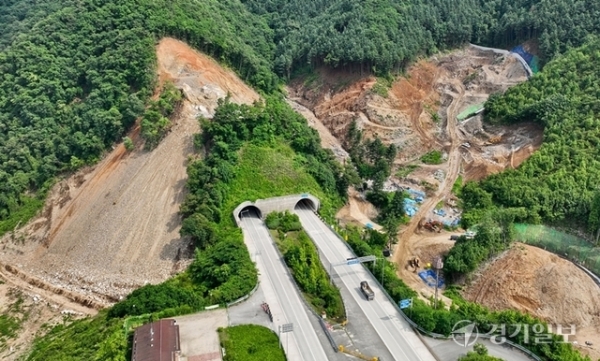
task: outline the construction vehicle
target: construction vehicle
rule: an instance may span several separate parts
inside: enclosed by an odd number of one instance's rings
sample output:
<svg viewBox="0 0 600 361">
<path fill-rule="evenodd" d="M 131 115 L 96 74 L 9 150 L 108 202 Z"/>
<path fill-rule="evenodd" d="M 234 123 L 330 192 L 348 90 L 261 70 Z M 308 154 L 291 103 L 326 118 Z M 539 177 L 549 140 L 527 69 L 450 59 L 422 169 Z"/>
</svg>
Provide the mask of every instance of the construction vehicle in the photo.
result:
<svg viewBox="0 0 600 361">
<path fill-rule="evenodd" d="M 420 266 L 420 260 L 417 256 L 413 256 L 408 262 L 409 267 L 411 267 L 413 268 L 413 272 L 415 273 L 419 270 Z"/>
<path fill-rule="evenodd" d="M 423 227 L 428 230 L 434 232 L 440 233 L 443 228 L 443 223 L 439 221 L 433 220 L 429 220 L 431 221 L 426 222 Z"/>
<path fill-rule="evenodd" d="M 368 300 L 373 300 L 374 298 L 374 293 L 368 284 L 368 282 L 367 281 L 363 281 L 360 283 L 360 287 L 362 292 Z"/>
<path fill-rule="evenodd" d="M 502 137 L 500 136 L 494 136 L 488 139 L 488 141 L 492 144 L 497 144 L 501 141 Z"/>
</svg>

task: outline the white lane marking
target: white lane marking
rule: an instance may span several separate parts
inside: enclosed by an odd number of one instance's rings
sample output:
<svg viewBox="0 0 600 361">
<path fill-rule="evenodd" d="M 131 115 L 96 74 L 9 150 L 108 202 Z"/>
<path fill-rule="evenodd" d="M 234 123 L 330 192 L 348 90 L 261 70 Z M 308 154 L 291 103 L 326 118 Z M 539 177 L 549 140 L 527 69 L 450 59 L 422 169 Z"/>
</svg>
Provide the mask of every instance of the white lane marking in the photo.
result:
<svg viewBox="0 0 600 361">
<path fill-rule="evenodd" d="M 324 237 L 315 237 L 321 239 L 322 244 L 320 248 L 330 263 L 333 263 L 335 257 L 327 253 L 339 254 L 339 249 L 332 249 L 332 243 L 327 235 L 329 232 L 339 243 L 339 241 L 328 227 L 327 230 L 319 232 L 319 236 Z M 405 328 L 400 326 L 398 322 L 394 322 L 394 319 L 390 318 L 390 322 L 386 322 L 382 320 L 375 321 L 369 317 L 370 322 L 374 327 L 380 333 L 374 322 L 380 323 L 390 337 L 394 337 L 390 329 L 390 323 L 393 331 L 401 336 L 405 344 L 410 346 L 411 342 L 404 336 Z M 319 228 L 323 229 L 327 226 L 318 220 L 311 210 L 307 210 L 301 206 L 300 212 L 296 212 L 306 220 L 307 220 L 313 230 L 316 223 L 317 230 Z M 377 311 L 369 301 L 368 306 L 373 314 L 374 313 L 379 318 L 380 316 L 378 311 L 382 312 L 384 316 L 389 318 L 389 315 L 382 303 L 377 300 L 378 309 Z M 353 289 L 348 286 L 348 278 L 360 281 L 361 277 L 355 272 L 351 272 L 348 277 L 342 277 L 340 274 L 342 281 L 349 291 Z M 367 310 L 363 306 L 364 302 L 359 302 L 355 291 L 350 293 L 357 302 L 366 315 Z M 417 352 L 411 348 L 410 349 L 412 354 L 418 358 L 416 359 L 423 360 Z M 390 345 L 383 339 L 383 335 L 379 335 L 391 352 Z M 406 358 L 407 356 L 402 347 L 398 349 Z M 344 246 L 345 253 L 349 255 L 350 251 Z M 366 270 L 362 269 L 363 272 L 369 277 L 371 277 Z M 391 344 L 395 346 L 400 346 L 392 342 Z M 387 302 L 388 300 L 383 301 Z"/>
<path fill-rule="evenodd" d="M 313 342 L 309 342 L 309 337 L 307 337 L 305 327 L 308 324 L 313 332 L 314 330 L 306 312 L 301 314 L 306 317 L 304 318 L 299 317 L 296 311 L 296 307 L 292 307 L 291 306 L 292 313 L 300 326 L 300 330 L 302 334 L 304 343 L 314 361 L 321 361 L 315 355 L 311 346 Z M 260 221 L 253 218 L 249 218 L 249 222 L 259 239 L 264 237 L 265 239 L 270 240 L 270 237 L 267 230 L 262 228 L 265 226 Z M 302 308 L 301 300 L 297 297 L 300 297 L 294 287 L 293 295 L 297 296 L 293 299 L 291 298 L 286 290 L 285 283 L 281 281 L 279 272 L 275 272 L 275 277 L 283 290 L 288 305 L 292 304 L 292 300 L 296 301 L 296 306 L 299 304 L 300 308 Z M 272 257 L 273 252 L 276 258 L 278 254 L 271 248 L 270 251 L 265 252 L 271 265 L 268 269 L 275 270 L 278 268 L 274 264 Z M 317 342 L 321 347 L 322 355 L 326 360 L 326 356 L 319 340 L 315 332 L 314 336 Z M 286 273 L 285 267 L 279 262 L 278 264 L 280 268 L 279 271 L 283 270 L 283 273 Z M 268 245 L 266 245 L 261 241 L 257 242 L 265 249 L 269 249 Z M 297 346 L 300 355 L 303 355 L 300 345 L 296 342 Z M 288 313 L 282 303 L 282 310 L 284 314 Z M 272 243 L 271 247 L 276 247 Z M 293 281 L 288 278 L 288 282 Z M 256 227 L 258 222 L 258 228 Z M 278 299 L 279 295 L 277 295 Z"/>
</svg>

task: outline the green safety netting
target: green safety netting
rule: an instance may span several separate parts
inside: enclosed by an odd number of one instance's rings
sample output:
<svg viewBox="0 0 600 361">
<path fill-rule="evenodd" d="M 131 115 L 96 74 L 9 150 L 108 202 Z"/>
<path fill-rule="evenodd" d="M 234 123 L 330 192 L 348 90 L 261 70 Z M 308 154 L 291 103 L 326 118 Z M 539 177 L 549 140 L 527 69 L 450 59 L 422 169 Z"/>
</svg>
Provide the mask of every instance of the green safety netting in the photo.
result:
<svg viewBox="0 0 600 361">
<path fill-rule="evenodd" d="M 542 225 L 515 224 L 516 236 L 516 240 L 528 244 L 542 248 L 559 255 L 564 256 L 586 267 L 597 275 L 600 275 L 600 247 L 597 247 L 592 243 L 583 239 Z"/>
<path fill-rule="evenodd" d="M 484 108 L 484 103 L 480 103 L 482 104 L 476 104 L 468 106 L 468 107 L 459 114 L 458 114 L 457 118 L 460 122 L 461 121 L 467 118 L 476 114 L 476 113 Z"/>
</svg>

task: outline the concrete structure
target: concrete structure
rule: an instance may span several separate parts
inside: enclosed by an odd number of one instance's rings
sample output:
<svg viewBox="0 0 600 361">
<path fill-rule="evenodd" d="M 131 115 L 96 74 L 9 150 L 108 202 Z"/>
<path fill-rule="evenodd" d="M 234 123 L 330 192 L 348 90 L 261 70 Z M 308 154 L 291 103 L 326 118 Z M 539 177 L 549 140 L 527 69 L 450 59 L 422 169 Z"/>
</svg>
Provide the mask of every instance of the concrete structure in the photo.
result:
<svg viewBox="0 0 600 361">
<path fill-rule="evenodd" d="M 241 203 L 232 213 L 244 236 L 244 241 L 253 260 L 258 266 L 261 296 L 251 308 L 240 313 L 253 320 L 263 311 L 257 311 L 259 303 L 267 302 L 273 315 L 272 321 L 265 317 L 258 322 L 251 322 L 265 325 L 276 332 L 285 324 L 293 324 L 293 331 L 280 336 L 288 361 L 299 361 L 344 360 L 346 354 L 326 352 L 332 350 L 325 337 L 319 340 L 320 324 L 310 317 L 291 276 L 262 219 L 272 211 L 293 211 L 298 215 L 304 228 L 318 248 L 323 265 L 330 272 L 342 294 L 350 323 L 346 327 L 346 333 L 351 332 L 351 343 L 347 342 L 348 338 L 338 338 L 334 333 L 333 338 L 345 346 L 359 349 L 364 353 L 387 360 L 427 361 L 449 361 L 469 351 L 450 340 L 422 339 L 399 313 L 396 306 L 388 299 L 371 273 L 360 264 L 348 264 L 348 258 L 356 257 L 343 241 L 315 214 L 320 204 L 317 198 L 309 194 L 302 194 Z M 491 355 L 501 355 L 506 359 L 524 360 L 522 352 L 487 343 Z M 366 301 L 358 287 L 362 280 L 368 280 L 375 294 L 375 300 Z"/>
<path fill-rule="evenodd" d="M 284 325 L 293 325 L 293 331 L 281 335 L 280 339 L 288 361 L 325 361 L 329 359 L 325 351 L 325 347 L 332 347 L 321 342 L 311 322 L 308 314 L 303 306 L 302 296 L 293 284 L 294 280 L 277 250 L 268 230 L 257 212 L 258 208 L 248 201 L 249 206 L 240 208 L 234 215 L 239 223 L 244 236 L 244 241 L 255 261 L 259 272 L 259 278 L 264 300 L 268 305 L 273 317 L 271 325 L 273 331 L 279 332 Z M 240 220 L 237 215 L 245 208 L 250 208 L 243 214 Z M 303 198 L 296 197 L 296 202 L 302 202 Z M 292 204 L 293 197 L 285 204 Z"/>
<path fill-rule="evenodd" d="M 314 211 L 318 210 L 320 206 L 320 202 L 318 198 L 308 193 L 302 193 L 304 194 L 291 195 L 266 199 L 259 199 L 254 202 L 248 201 L 242 203 L 234 209 L 233 214 L 235 220 L 238 227 L 241 227 L 241 219 L 240 214 L 251 209 L 257 212 L 260 218 L 263 219 L 270 213 L 275 211 L 282 212 L 287 210 L 291 212 L 294 211 L 295 207 L 300 203 L 304 204 Z"/>
<path fill-rule="evenodd" d="M 179 327 L 174 319 L 165 319 L 151 323 L 146 324 L 137 328 L 134 333 L 132 356 L 132 361 L 176 361 L 180 352 Z"/>
</svg>

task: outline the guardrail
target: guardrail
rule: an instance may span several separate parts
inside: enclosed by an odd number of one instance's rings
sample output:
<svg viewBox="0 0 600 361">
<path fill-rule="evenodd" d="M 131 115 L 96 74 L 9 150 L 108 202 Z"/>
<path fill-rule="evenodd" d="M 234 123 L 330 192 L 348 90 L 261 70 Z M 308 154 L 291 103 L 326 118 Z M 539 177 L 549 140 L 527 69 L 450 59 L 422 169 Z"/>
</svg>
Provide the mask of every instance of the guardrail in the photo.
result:
<svg viewBox="0 0 600 361">
<path fill-rule="evenodd" d="M 419 333 L 435 339 L 449 339 L 451 338 L 441 334 L 439 334 L 427 331 L 410 319 L 400 308 L 394 299 L 389 294 L 384 287 L 378 280 L 368 267 L 361 263 L 361 264 L 371 275 L 376 284 L 379 286 L 384 294 L 400 314 L 411 326 L 414 329 Z M 542 361 L 542 359 L 526 348 L 513 342 L 507 340 L 503 342 L 509 346 L 509 347 L 518 349 L 532 359 L 536 361 Z M 346 246 L 355 257 L 357 256 L 353 249 L 348 244 L 337 232 L 337 231 L 321 218 L 322 217 L 315 212 L 315 213 L 327 226 Z M 480 335 L 482 338 L 490 339 L 494 336 Z M 439 358 L 432 352 L 433 356 L 437 359 Z M 424 345 L 429 349 L 428 344 Z"/>
<path fill-rule="evenodd" d="M 242 297 L 238 299 L 226 304 L 227 309 L 228 308 L 236 305 L 246 300 L 254 294 L 258 288 L 260 284 L 260 281 L 258 280 L 256 285 L 255 286 L 249 293 Z"/>
</svg>

